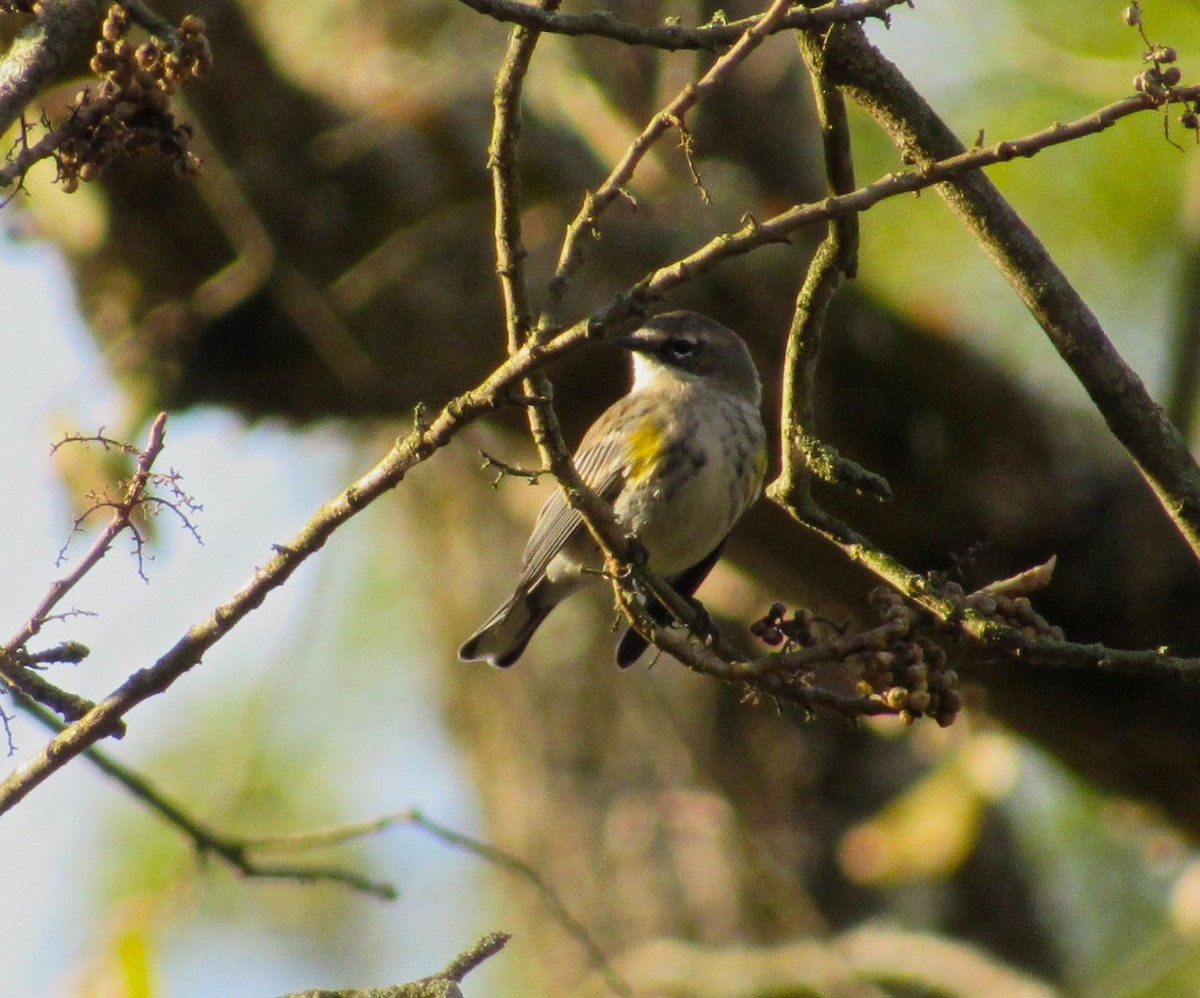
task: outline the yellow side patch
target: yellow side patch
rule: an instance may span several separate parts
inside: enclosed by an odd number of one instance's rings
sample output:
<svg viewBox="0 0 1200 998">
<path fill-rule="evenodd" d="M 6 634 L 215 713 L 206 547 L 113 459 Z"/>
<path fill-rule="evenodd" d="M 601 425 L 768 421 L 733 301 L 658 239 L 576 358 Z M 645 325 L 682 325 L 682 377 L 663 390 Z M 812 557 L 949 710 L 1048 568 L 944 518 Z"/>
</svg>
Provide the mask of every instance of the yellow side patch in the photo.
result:
<svg viewBox="0 0 1200 998">
<path fill-rule="evenodd" d="M 766 472 L 768 457 L 766 448 L 762 447 L 756 456 L 754 468 L 754 480 L 757 485 L 761 485 Z"/>
<path fill-rule="evenodd" d="M 664 435 L 661 427 L 656 423 L 646 419 L 640 426 L 629 435 L 629 469 L 627 480 L 636 483 L 641 481 L 654 471 L 660 462 Z"/>
</svg>

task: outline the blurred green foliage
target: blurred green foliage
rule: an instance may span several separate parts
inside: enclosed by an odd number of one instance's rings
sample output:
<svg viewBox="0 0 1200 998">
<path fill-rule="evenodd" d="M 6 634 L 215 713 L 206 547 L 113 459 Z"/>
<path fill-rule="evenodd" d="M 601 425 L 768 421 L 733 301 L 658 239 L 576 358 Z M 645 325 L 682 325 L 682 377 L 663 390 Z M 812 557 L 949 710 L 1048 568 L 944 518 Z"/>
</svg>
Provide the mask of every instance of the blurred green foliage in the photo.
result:
<svg viewBox="0 0 1200 998">
<path fill-rule="evenodd" d="M 1197 173 L 1196 134 L 1180 127 L 1177 108 L 1126 118 L 1104 133 L 990 169 L 988 174 L 1019 210 L 1099 316 L 1114 341 L 1154 390 L 1162 389 L 1173 307 L 1186 249 L 1197 240 L 1195 209 L 1188 206 Z M 1065 5 L 1016 0 L 984 11 L 955 4 L 920 4 L 915 12 L 898 11 L 891 34 L 873 28 L 872 37 L 915 82 L 968 146 L 981 136 L 984 144 L 1015 138 L 1088 115 L 1134 92 L 1133 79 L 1142 69 L 1143 41 L 1121 18 L 1121 5 L 1097 0 Z M 967 329 L 984 350 L 1007 367 L 1082 403 L 1083 395 L 1051 352 L 1032 319 L 950 212 L 929 195 L 893 200 L 864 216 L 861 282 L 912 319 L 949 330 Z M 1177 47 L 1185 84 L 1200 78 L 1200 26 L 1190 3 L 1152 2 L 1143 7 L 1150 38 Z M 860 183 L 904 169 L 894 145 L 863 115 L 855 115 L 855 153 Z M 1183 152 L 1165 139 L 1164 121 Z"/>
</svg>

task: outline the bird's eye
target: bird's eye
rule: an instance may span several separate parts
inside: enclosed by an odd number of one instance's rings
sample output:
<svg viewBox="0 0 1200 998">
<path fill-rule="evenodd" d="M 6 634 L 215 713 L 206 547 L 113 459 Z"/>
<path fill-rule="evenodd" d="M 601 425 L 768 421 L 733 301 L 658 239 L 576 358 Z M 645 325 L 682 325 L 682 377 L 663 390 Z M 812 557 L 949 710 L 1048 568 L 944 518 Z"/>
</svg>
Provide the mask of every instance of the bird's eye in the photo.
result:
<svg viewBox="0 0 1200 998">
<path fill-rule="evenodd" d="M 690 358 L 694 355 L 696 347 L 696 343 L 694 339 L 680 337 L 676 337 L 669 340 L 666 346 L 666 352 L 671 359 L 678 360 L 685 360 Z"/>
</svg>

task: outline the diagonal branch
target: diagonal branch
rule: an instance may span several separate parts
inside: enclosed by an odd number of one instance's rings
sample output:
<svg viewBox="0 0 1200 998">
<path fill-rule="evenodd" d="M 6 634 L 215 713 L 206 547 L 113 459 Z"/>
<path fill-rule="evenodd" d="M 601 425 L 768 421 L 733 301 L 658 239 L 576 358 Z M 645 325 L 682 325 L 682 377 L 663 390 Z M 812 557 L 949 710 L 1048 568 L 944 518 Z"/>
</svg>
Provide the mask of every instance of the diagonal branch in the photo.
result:
<svg viewBox="0 0 1200 998">
<path fill-rule="evenodd" d="M 922 164 L 918 170 L 886 175 L 848 194 L 790 208 L 766 220 L 749 219 L 740 229 L 719 235 L 687 256 L 646 275 L 626 296 L 635 301 L 653 301 L 734 256 L 743 255 L 767 244 L 785 242 L 790 234 L 803 227 L 851 213 L 860 213 L 889 198 L 926 189 L 979 172 L 982 168 L 1021 157 L 1031 157 L 1041 151 L 1112 127 L 1120 120 L 1133 114 L 1159 110 L 1164 103 L 1146 94 L 1139 94 L 1112 103 L 1068 124 L 1059 123 L 1023 137 L 965 151 L 947 151 L 946 158 Z M 1174 88 L 1165 98 L 1166 103 L 1183 104 L 1200 100 L 1200 85 Z M 606 320 L 623 306 L 619 300 L 604 316 Z"/>
<path fill-rule="evenodd" d="M 1029 309 L 1093 401 L 1114 436 L 1123 445 L 1196 556 L 1200 557 L 1200 472 L 1182 437 L 1113 345 L 1097 319 L 1034 234 L 987 177 L 978 171 L 957 176 L 937 190 L 963 221 Z M 965 156 L 962 144 L 899 70 L 869 43 L 859 25 L 831 29 L 825 47 L 826 74 L 874 117 L 901 150 L 923 170 L 949 158 Z M 1120 110 L 1136 104 L 1151 108 L 1182 98 L 1181 88 L 1160 96 L 1144 93 L 1112 106 Z M 1095 116 L 1096 131 L 1112 122 L 1112 111 Z"/>
<path fill-rule="evenodd" d="M 760 17 L 751 20 L 734 45 L 696 82 L 687 84 L 669 104 L 654 115 L 596 191 L 585 196 L 581 209 L 567 227 L 555 272 L 549 284 L 547 303 L 539 326 L 547 328 L 565 296 L 570 278 L 582 263 L 581 238 L 596 233 L 600 215 L 618 197 L 651 147 L 672 127 L 681 127 L 687 113 L 722 83 L 783 20 L 791 5 L 785 0 L 776 0 Z"/>
<path fill-rule="evenodd" d="M 289 578 L 302 563 L 322 548 L 337 528 L 402 481 L 409 471 L 448 444 L 463 427 L 484 413 L 506 406 L 512 386 L 557 356 L 576 348 L 588 339 L 588 323 L 582 322 L 558 335 L 553 346 L 536 349 L 525 347 L 498 367 L 480 386 L 451 400 L 429 424 L 422 421 L 395 445 L 374 467 L 331 500 L 325 503 L 288 543 L 276 546 L 274 555 L 236 593 L 195 624 L 152 666 L 137 671 L 80 719 L 64 728 L 39 753 L 0 782 L 0 814 L 7 811 L 50 775 L 92 745 L 119 729 L 120 719 L 136 705 L 164 691 L 201 660 L 202 656 Z"/>
<path fill-rule="evenodd" d="M 0 63 L 0 135 L 4 134 L 18 119 L 27 105 L 52 81 L 68 58 L 80 50 L 91 32 L 95 30 L 108 0 L 43 0 L 37 19 L 22 31 Z"/>
</svg>

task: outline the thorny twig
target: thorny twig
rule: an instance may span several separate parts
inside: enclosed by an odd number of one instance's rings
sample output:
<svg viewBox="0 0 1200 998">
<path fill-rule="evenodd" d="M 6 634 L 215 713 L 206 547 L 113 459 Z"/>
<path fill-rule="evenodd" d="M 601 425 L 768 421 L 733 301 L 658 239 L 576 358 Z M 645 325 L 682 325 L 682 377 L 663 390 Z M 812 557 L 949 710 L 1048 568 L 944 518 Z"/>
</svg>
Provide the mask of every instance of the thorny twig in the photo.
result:
<svg viewBox="0 0 1200 998">
<path fill-rule="evenodd" d="M 527 469 L 518 467 L 505 462 L 480 449 L 480 454 L 484 462 L 483 467 L 494 469 L 497 473 L 492 483 L 493 487 L 497 487 L 507 477 L 512 477 L 524 479 L 530 484 L 536 484 L 541 477 L 548 472 L 544 469 Z"/>
<path fill-rule="evenodd" d="M 103 508 L 111 510 L 112 515 L 89 549 L 64 577 L 54 582 L 23 625 L 0 649 L 0 679 L 28 697 L 50 707 L 69 720 L 79 720 L 94 707 L 90 702 L 60 690 L 28 671 L 29 665 L 48 660 L 43 653 L 30 655 L 26 650 L 27 643 L 55 616 L 54 611 L 64 598 L 105 555 L 121 532 L 129 531 L 133 534 L 139 574 L 144 578 L 142 561 L 144 539 L 133 519 L 150 502 L 173 509 L 195 536 L 196 530 L 184 510 L 195 511 L 199 507 L 178 488 L 179 477 L 175 471 L 163 476 L 152 471 L 164 445 L 166 414 L 161 412 L 150 427 L 145 448 L 140 451 L 128 444 L 113 440 L 100 433 L 90 436 L 72 435 L 55 444 L 53 450 L 72 442 L 98 442 L 107 449 L 115 449 L 138 455 L 134 471 L 120 499 L 97 499 L 94 505 L 75 519 L 72 535 L 81 528 L 83 522 L 91 513 Z M 175 492 L 173 500 L 153 496 L 148 489 L 154 483 L 164 483 Z"/>
</svg>

